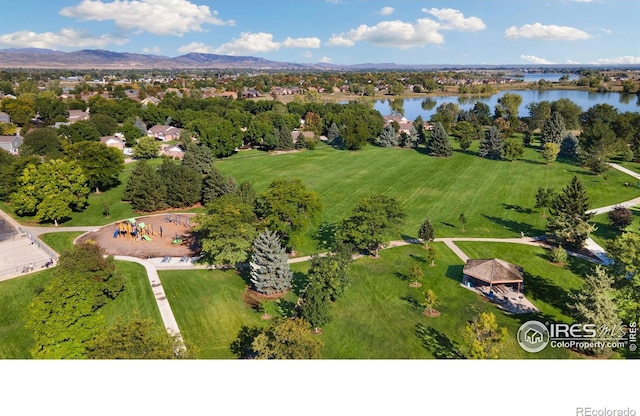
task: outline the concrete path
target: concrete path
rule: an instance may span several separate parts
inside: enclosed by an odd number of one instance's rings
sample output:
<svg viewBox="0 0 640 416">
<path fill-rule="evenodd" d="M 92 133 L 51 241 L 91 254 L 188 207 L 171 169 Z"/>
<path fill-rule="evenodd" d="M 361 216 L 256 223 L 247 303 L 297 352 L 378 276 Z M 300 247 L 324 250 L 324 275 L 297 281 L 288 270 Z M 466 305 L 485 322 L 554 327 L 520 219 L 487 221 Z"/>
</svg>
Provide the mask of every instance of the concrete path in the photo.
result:
<svg viewBox="0 0 640 416">
<path fill-rule="evenodd" d="M 626 168 L 614 163 L 609 163 L 609 166 L 628 175 L 640 180 L 640 174 L 633 171 L 627 168 Z"/>
<path fill-rule="evenodd" d="M 180 336 L 180 330 L 165 293 L 158 275 L 157 270 L 153 263 L 147 260 L 129 256 L 114 256 L 115 260 L 134 262 L 140 264 L 145 267 L 149 281 L 165 327 L 168 333 L 172 335 L 176 335 Z"/>
</svg>

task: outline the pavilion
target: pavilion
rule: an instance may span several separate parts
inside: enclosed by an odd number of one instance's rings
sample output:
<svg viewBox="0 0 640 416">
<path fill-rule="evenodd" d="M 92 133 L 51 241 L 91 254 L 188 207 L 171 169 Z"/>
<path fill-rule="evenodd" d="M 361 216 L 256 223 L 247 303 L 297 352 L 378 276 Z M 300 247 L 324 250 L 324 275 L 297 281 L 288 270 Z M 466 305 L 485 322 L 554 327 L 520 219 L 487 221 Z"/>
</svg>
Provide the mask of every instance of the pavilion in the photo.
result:
<svg viewBox="0 0 640 416">
<path fill-rule="evenodd" d="M 468 259 L 463 269 L 463 283 L 472 282 L 481 285 L 489 285 L 489 291 L 491 292 L 495 285 L 515 285 L 516 292 L 520 293 L 523 280 L 523 271 L 521 267 L 515 265 L 499 259 L 495 258 L 491 259 Z"/>
</svg>

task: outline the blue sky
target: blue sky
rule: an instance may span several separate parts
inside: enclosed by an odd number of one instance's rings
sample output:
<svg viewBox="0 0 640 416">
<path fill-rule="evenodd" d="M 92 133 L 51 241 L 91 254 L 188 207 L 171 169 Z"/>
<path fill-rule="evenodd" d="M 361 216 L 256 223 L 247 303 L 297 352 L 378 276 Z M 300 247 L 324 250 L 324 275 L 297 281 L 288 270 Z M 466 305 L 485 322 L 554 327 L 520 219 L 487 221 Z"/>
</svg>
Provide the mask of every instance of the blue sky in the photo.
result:
<svg viewBox="0 0 640 416">
<path fill-rule="evenodd" d="M 257 56 L 272 60 L 304 63 L 327 62 L 337 64 L 375 63 L 428 64 L 640 64 L 640 22 L 640 0 L 399 0 L 393 1 L 361 0 L 19 0 L 4 2 L 0 30 L 0 49 L 30 47 L 47 48 L 68 51 L 83 49 L 103 49 L 121 52 L 148 53 L 173 57 L 193 52 Z"/>
</svg>

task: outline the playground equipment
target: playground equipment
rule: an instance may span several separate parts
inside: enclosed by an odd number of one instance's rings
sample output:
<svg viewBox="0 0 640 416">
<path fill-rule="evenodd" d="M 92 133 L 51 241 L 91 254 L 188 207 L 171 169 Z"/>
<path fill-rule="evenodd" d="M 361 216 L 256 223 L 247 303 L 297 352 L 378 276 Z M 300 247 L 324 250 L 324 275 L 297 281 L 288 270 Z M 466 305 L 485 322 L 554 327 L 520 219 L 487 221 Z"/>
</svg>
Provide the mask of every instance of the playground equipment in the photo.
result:
<svg viewBox="0 0 640 416">
<path fill-rule="evenodd" d="M 176 223 L 180 225 L 182 225 L 186 227 L 190 227 L 191 226 L 190 222 L 189 217 L 184 215 L 174 214 L 167 213 L 166 215 L 165 213 L 165 222 L 168 223 Z"/>
<path fill-rule="evenodd" d="M 144 222 L 137 223 L 136 218 L 132 218 L 125 221 L 118 222 L 116 225 L 116 229 L 113 234 L 113 237 L 116 238 L 122 237 L 132 239 L 130 238 L 136 239 L 140 238 L 146 241 L 152 241 L 150 237 L 150 230 L 152 233 L 152 227 L 148 227 Z"/>
</svg>

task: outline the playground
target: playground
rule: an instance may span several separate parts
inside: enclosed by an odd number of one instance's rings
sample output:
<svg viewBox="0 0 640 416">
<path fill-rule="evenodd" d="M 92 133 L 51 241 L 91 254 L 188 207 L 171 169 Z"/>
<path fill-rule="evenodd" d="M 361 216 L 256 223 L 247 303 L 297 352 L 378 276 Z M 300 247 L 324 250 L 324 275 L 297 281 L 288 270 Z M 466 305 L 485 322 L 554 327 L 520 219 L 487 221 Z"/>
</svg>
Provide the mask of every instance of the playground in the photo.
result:
<svg viewBox="0 0 640 416">
<path fill-rule="evenodd" d="M 170 257 L 196 256 L 197 252 L 194 248 L 194 239 L 191 233 L 193 214 L 159 214 L 154 216 L 136 217 L 116 222 L 106 226 L 97 231 L 91 232 L 81 237 L 80 241 L 92 240 L 99 244 L 108 255 L 123 255 L 144 258 L 172 256 Z"/>
</svg>

